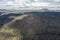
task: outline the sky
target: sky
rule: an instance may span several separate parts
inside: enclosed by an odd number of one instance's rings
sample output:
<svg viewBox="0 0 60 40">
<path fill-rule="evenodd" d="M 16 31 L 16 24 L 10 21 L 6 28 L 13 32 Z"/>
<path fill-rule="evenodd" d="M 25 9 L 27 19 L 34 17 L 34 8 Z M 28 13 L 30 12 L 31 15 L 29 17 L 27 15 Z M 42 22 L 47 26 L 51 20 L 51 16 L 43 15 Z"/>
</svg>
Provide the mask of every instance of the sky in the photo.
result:
<svg viewBox="0 0 60 40">
<path fill-rule="evenodd" d="M 31 9 L 35 10 L 39 10 L 45 8 L 52 10 L 60 10 L 60 0 L 0 0 L 0 9 L 10 9 L 8 10 L 12 9 L 16 10 L 14 9 L 19 10 L 31 10 Z"/>
</svg>

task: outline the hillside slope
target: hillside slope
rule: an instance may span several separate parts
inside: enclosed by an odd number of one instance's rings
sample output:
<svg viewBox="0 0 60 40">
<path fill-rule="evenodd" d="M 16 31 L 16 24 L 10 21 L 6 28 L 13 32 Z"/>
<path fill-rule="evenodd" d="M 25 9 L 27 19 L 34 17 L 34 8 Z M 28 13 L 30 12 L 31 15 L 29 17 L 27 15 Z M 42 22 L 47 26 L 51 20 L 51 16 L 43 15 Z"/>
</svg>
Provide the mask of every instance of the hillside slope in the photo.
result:
<svg viewBox="0 0 60 40">
<path fill-rule="evenodd" d="M 12 16 L 9 14 L 8 18 L 10 18 L 10 19 L 12 18 L 13 19 L 7 22 L 8 19 L 6 20 L 7 23 L 4 23 L 5 21 L 3 23 L 5 24 L 2 25 L 0 29 L 0 34 L 1 36 L 0 36 L 0 40 L 60 40 L 60 13 L 57 13 L 57 12 L 29 12 L 21 15 L 18 15 L 16 14 L 17 16 L 15 16 L 15 13 L 14 16 L 13 15 Z M 19 13 L 19 14 L 21 14 Z M 5 17 L 5 16 L 4 16 Z M 4 19 L 4 18 L 3 18 Z M 6 18 L 5 19 L 6 19 Z M 1 20 L 1 19 L 0 19 Z"/>
</svg>

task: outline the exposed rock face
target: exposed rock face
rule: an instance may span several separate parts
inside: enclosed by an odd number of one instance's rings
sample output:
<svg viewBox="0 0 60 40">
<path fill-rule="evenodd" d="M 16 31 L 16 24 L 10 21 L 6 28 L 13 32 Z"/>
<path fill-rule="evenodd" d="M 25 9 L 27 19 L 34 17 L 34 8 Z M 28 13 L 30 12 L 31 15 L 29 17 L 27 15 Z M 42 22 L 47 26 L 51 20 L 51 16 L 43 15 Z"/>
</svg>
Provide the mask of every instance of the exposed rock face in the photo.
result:
<svg viewBox="0 0 60 40">
<path fill-rule="evenodd" d="M 22 15 L 20 15 L 13 17 L 13 19 L 5 24 L 4 23 L 0 29 L 0 36 L 1 34 L 0 39 L 3 40 L 9 40 L 7 39 L 12 40 L 60 40 L 60 13 L 54 12 L 41 12 L 43 13 L 39 12 L 29 12 L 31 13 L 26 13 Z M 11 18 L 11 17 L 10 16 L 10 18 Z"/>
</svg>

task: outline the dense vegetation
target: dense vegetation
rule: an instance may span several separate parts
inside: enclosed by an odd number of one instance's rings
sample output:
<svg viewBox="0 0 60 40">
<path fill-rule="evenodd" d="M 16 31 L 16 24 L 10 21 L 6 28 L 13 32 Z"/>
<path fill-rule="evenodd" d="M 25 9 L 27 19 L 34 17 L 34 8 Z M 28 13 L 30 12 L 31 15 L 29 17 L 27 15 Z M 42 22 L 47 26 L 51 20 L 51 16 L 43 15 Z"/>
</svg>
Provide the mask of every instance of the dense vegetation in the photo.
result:
<svg viewBox="0 0 60 40">
<path fill-rule="evenodd" d="M 3 40 L 8 40 L 9 39 L 9 40 L 60 40 L 60 12 L 28 12 L 29 13 L 21 14 L 21 15 L 19 15 L 20 13 L 17 15 L 17 14 L 8 14 L 8 15 L 3 15 L 3 16 L 0 16 L 0 26 L 1 28 L 0 28 L 0 35 L 2 35 L 2 36 L 0 36 L 1 37 L 0 39 L 2 40 L 2 38 L 3 38 Z M 12 20 L 14 20 L 14 18 L 9 18 L 11 16 L 17 17 L 17 16 L 28 15 L 27 17 L 24 17 L 22 20 L 15 20 L 14 22 L 11 22 Z M 10 30 L 4 33 L 5 30 Z M 3 32 L 1 32 L 2 31 L 2 29 L 5 29 Z M 9 31 L 14 30 L 12 32 Z M 10 24 L 9 22 L 11 22 Z M 13 39 L 15 37 L 15 39 Z M 3 24 L 3 25 L 2 25 Z M 3 38 L 4 37 L 4 38 Z M 11 37 L 12 37 L 12 38 Z"/>
</svg>

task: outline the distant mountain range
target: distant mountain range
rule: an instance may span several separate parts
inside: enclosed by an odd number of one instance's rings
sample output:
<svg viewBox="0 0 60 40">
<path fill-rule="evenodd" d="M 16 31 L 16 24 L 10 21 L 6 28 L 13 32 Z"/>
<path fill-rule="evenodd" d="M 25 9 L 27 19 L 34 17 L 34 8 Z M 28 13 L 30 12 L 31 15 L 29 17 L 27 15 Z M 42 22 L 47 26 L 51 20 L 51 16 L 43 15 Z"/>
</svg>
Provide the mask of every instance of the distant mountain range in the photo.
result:
<svg viewBox="0 0 60 40">
<path fill-rule="evenodd" d="M 34 10 L 10 10 L 4 9 L 0 9 L 0 12 L 35 12 L 33 11 L 38 12 L 44 12 L 49 11 L 52 12 L 50 11 L 55 12 L 60 12 L 60 10 L 52 10 L 46 9 Z"/>
</svg>

